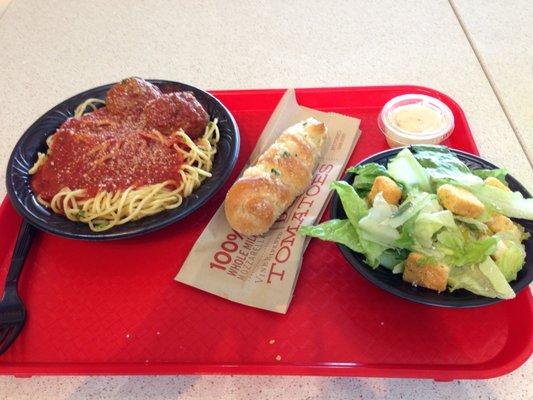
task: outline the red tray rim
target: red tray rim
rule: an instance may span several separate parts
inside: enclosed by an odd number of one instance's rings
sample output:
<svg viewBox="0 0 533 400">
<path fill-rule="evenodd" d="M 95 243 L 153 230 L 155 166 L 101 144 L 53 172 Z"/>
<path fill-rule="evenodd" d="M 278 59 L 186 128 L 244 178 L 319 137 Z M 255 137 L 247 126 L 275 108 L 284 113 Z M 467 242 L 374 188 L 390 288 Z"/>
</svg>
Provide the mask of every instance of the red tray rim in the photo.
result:
<svg viewBox="0 0 533 400">
<path fill-rule="evenodd" d="M 440 91 L 423 85 L 407 84 L 399 85 L 374 85 L 352 86 L 337 86 L 315 87 L 308 87 L 294 88 L 296 93 L 303 92 L 346 92 L 356 89 L 360 91 L 393 90 L 413 90 L 418 93 L 422 92 L 426 92 L 431 95 L 439 97 L 446 100 L 445 102 L 453 105 L 457 110 L 461 119 L 465 122 L 465 129 L 468 134 L 468 144 L 473 148 L 475 153 L 479 155 L 479 150 L 476 143 L 473 138 L 472 132 L 465 114 L 461 106 L 452 98 L 448 95 Z M 254 94 L 280 92 L 285 92 L 289 88 L 269 88 L 265 89 L 255 88 L 250 89 L 224 89 L 206 90 L 213 95 L 221 94 L 226 95 L 237 94 Z"/>
<path fill-rule="evenodd" d="M 15 377 L 48 376 L 91 376 L 114 375 L 228 375 L 319 376 L 370 377 L 432 379 L 438 381 L 451 381 L 455 379 L 489 379 L 507 374 L 518 368 L 528 360 L 533 352 L 533 336 L 523 350 L 508 362 L 498 363 L 496 358 L 475 366 L 457 366 L 452 364 L 414 365 L 384 365 L 349 363 L 325 363 L 313 364 L 303 363 L 281 364 L 277 363 L 261 364 L 178 363 L 4 363 L 0 362 L 0 375 L 11 375 Z M 408 84 L 400 85 L 380 85 L 313 87 L 294 88 L 297 94 L 301 92 L 334 92 L 392 90 L 411 90 L 417 93 L 424 93 L 445 100 L 445 103 L 451 104 L 464 124 L 468 142 L 474 153 L 480 154 L 464 112 L 460 105 L 452 98 L 443 92 L 424 86 Z M 206 90 L 213 95 L 270 94 L 277 92 L 284 93 L 287 88 L 254 88 L 250 89 L 224 89 Z M 528 287 L 518 296 L 526 296 L 530 311 L 533 311 L 533 297 Z M 0 211 L 7 206 L 8 202 L 7 196 L 0 206 Z"/>
</svg>

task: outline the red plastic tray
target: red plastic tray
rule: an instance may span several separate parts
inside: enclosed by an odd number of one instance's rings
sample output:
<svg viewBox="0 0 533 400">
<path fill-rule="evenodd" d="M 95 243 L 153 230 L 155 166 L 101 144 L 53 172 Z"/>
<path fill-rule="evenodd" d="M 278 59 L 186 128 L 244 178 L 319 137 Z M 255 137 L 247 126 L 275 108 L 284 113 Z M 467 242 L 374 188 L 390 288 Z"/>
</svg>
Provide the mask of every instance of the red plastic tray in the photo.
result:
<svg viewBox="0 0 533 400">
<path fill-rule="evenodd" d="M 242 167 L 270 115 L 284 91 L 279 90 L 213 91 L 233 113 L 241 130 L 242 145 L 238 164 L 225 188 L 201 209 L 186 219 L 160 231 L 143 237 L 112 242 L 81 242 L 45 234 L 38 235 L 29 254 L 20 283 L 20 293 L 29 311 L 26 326 L 16 342 L 0 359 L 0 373 L 21 376 L 36 375 L 119 374 L 273 374 L 411 377 L 447 380 L 458 378 L 488 378 L 504 374 L 516 368 L 530 356 L 533 348 L 533 310 L 530 290 L 526 289 L 515 299 L 479 309 L 445 309 L 416 304 L 393 296 L 364 280 L 343 258 L 334 244 L 312 241 L 307 250 L 290 309 L 285 316 L 233 303 L 174 281 L 174 277 L 195 241 L 223 199 L 225 192 Z M 447 144 L 453 148 L 478 153 L 462 110 L 449 97 L 430 89 L 411 86 L 306 89 L 297 90 L 298 102 L 309 107 L 352 115 L 361 119 L 362 135 L 350 160 L 350 165 L 387 147 L 376 123 L 378 111 L 390 97 L 410 92 L 423 93 L 438 97 L 450 106 L 456 119 L 456 127 Z M 21 219 L 6 199 L 0 209 L 0 282 L 5 274 Z"/>
</svg>

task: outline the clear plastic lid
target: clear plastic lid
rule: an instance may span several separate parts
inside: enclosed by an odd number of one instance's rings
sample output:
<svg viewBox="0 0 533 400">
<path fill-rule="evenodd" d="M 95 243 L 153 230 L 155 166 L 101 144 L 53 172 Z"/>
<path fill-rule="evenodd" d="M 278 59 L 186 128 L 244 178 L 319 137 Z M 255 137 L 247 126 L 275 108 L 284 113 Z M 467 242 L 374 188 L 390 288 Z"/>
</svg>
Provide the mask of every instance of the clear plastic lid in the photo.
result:
<svg viewBox="0 0 533 400">
<path fill-rule="evenodd" d="M 454 126 L 454 119 L 453 114 L 447 105 L 435 98 L 429 96 L 418 94 L 408 94 L 396 97 L 388 101 L 383 108 L 378 118 L 378 125 L 385 136 L 390 146 L 394 147 L 412 144 L 438 144 L 445 140 L 452 133 Z"/>
</svg>

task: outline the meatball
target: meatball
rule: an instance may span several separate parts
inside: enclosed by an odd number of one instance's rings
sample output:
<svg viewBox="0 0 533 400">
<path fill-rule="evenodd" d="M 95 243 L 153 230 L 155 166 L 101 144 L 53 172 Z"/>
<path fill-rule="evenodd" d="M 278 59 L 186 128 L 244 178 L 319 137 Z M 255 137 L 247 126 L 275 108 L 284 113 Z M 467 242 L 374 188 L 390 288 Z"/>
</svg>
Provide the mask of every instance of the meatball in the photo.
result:
<svg viewBox="0 0 533 400">
<path fill-rule="evenodd" d="M 381 192 L 383 197 L 387 203 L 397 205 L 401 198 L 402 194 L 401 190 L 397 184 L 391 179 L 385 176 L 379 176 L 375 178 L 375 179 L 371 189 L 368 195 L 368 200 L 372 205 L 376 195 Z"/>
<path fill-rule="evenodd" d="M 438 188 L 437 195 L 440 202 L 445 208 L 455 214 L 467 217 L 478 218 L 484 213 L 485 207 L 482 202 L 477 199 L 477 197 L 465 189 L 448 184 L 444 184 Z"/>
<path fill-rule="evenodd" d="M 138 115 L 143 109 L 147 103 L 161 97 L 161 92 L 157 87 L 146 81 L 140 78 L 131 77 L 123 80 L 119 83 L 115 85 L 108 91 L 106 99 L 106 107 L 111 113 L 123 115 L 127 114 L 132 115 Z"/>
<path fill-rule="evenodd" d="M 192 92 L 177 92 L 173 93 L 165 94 L 158 98 L 149 102 L 144 109 L 142 115 L 144 122 L 144 127 L 148 129 L 155 129 L 164 134 L 168 134 L 181 129 L 190 137 L 194 139 L 202 135 L 208 122 L 209 118 L 208 114 L 194 96 Z"/>
</svg>

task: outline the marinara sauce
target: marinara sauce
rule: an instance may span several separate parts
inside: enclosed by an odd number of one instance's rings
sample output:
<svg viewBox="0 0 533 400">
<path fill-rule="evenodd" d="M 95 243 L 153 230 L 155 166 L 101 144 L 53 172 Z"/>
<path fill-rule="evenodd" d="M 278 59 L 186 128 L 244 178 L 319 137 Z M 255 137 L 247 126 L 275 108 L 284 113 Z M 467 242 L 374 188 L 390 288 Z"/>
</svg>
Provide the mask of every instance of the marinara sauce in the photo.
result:
<svg viewBox="0 0 533 400">
<path fill-rule="evenodd" d="M 161 93 L 157 87 L 141 79 L 129 78 L 110 88 L 106 98 L 106 106 L 77 118 L 73 117 L 66 120 L 53 135 L 49 153 L 45 162 L 32 177 L 31 185 L 33 190 L 45 200 L 49 201 L 63 188 L 67 187 L 72 190 L 85 189 L 87 197 L 93 197 L 100 191 L 116 192 L 131 187 L 137 187 L 172 180 L 179 184 L 179 171 L 184 159 L 173 145 L 184 146 L 177 138 L 169 134 L 182 128 L 193 140 L 204 132 L 209 116 L 191 92 Z"/>
</svg>

